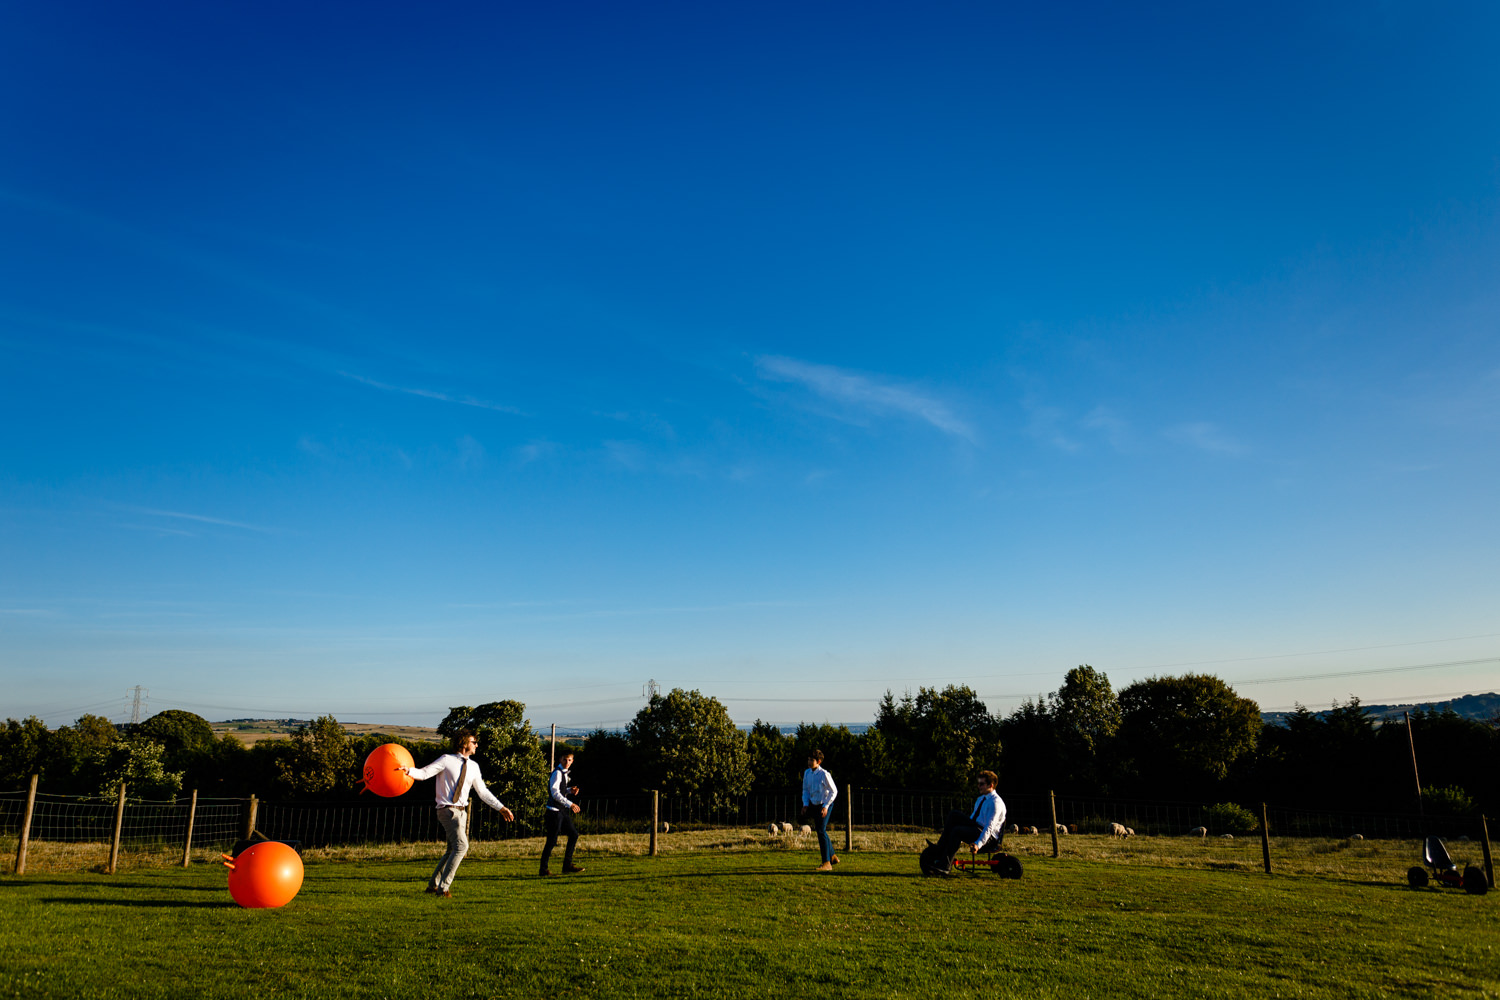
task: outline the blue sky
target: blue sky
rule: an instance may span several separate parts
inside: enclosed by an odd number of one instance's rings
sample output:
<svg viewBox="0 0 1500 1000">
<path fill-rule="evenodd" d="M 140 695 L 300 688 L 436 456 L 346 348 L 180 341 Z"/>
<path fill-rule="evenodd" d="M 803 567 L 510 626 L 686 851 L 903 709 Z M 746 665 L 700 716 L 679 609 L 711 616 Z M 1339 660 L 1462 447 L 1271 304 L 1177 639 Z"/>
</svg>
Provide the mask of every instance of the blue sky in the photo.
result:
<svg viewBox="0 0 1500 1000">
<path fill-rule="evenodd" d="M 65 724 L 86 710 L 121 718 L 127 687 L 149 688 L 149 709 L 432 723 L 451 705 L 519 697 L 539 724 L 620 725 L 637 711 L 647 679 L 718 695 L 738 721 L 867 721 L 883 691 L 966 682 L 1002 713 L 1087 661 L 1116 683 L 1196 669 L 1218 673 L 1265 708 L 1421 699 L 1500 688 L 1500 547 L 1493 518 L 1500 477 L 1500 93 L 1493 72 L 1500 13 L 1492 4 L 1050 5 L 768 4 L 520 7 L 509 5 L 86 4 L 14 7 L 0 15 L 0 358 L 0 712 Z"/>
</svg>

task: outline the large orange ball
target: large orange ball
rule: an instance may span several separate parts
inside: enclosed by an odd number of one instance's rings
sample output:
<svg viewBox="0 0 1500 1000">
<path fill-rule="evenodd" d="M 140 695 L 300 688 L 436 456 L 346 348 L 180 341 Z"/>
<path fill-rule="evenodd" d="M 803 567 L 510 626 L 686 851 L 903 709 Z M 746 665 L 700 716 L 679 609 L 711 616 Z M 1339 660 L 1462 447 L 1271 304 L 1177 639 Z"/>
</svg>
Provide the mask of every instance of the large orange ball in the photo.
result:
<svg viewBox="0 0 1500 1000">
<path fill-rule="evenodd" d="M 410 753 L 402 745 L 392 743 L 377 747 L 368 756 L 364 764 L 363 779 L 368 790 L 384 797 L 392 797 L 402 795 L 413 786 L 415 780 L 397 768 L 414 766 L 414 761 Z"/>
<path fill-rule="evenodd" d="M 232 897 L 240 906 L 248 908 L 274 908 L 283 906 L 295 897 L 303 881 L 304 870 L 301 858 L 293 848 L 280 842 L 268 841 L 255 844 L 243 851 L 233 859 L 228 881 L 228 887 Z"/>
</svg>

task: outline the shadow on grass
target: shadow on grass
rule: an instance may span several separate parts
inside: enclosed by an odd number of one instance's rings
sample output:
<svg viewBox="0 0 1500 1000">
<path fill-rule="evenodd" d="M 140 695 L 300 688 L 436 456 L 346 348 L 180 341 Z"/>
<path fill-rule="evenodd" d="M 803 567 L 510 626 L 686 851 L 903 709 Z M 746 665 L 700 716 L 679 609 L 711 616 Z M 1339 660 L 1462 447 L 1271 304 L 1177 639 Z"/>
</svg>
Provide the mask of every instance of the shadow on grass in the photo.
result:
<svg viewBox="0 0 1500 1000">
<path fill-rule="evenodd" d="M 45 897 L 41 901 L 45 903 L 81 905 L 152 908 L 237 908 L 238 904 L 231 901 L 140 900 L 126 900 L 85 897 Z"/>
<path fill-rule="evenodd" d="M 21 880 L 13 882 L 0 882 L 0 888 L 12 888 L 46 886 L 63 886 L 75 889 L 82 888 L 113 890 L 162 890 L 165 883 L 105 881 L 91 881 L 84 879 L 63 880 L 59 879 L 31 879 L 23 876 Z M 221 893 L 227 891 L 226 885 L 213 886 L 169 885 L 171 892 L 206 892 Z"/>
</svg>

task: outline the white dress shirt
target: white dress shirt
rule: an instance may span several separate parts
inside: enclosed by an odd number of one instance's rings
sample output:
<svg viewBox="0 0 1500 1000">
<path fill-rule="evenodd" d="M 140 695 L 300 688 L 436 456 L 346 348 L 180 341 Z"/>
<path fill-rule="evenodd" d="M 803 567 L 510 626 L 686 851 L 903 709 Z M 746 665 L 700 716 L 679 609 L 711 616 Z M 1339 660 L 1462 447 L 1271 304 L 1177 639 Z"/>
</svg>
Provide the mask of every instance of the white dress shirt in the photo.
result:
<svg viewBox="0 0 1500 1000">
<path fill-rule="evenodd" d="M 424 768 L 408 768 L 407 773 L 415 779 L 423 780 L 437 775 L 435 786 L 437 808 L 450 807 L 467 808 L 471 789 L 482 800 L 497 811 L 505 808 L 499 799 L 484 784 L 478 762 L 471 757 L 467 759 L 468 767 L 464 775 L 464 787 L 457 787 L 459 776 L 466 759 L 456 754 L 445 754 Z"/>
<path fill-rule="evenodd" d="M 1003 828 L 1007 813 L 1005 803 L 993 789 L 976 799 L 974 808 L 971 812 L 971 816 L 980 826 L 982 833 L 973 843 L 977 846 L 981 846 L 991 838 L 999 836 Z"/>
<path fill-rule="evenodd" d="M 829 809 L 837 796 L 836 782 L 825 768 L 809 768 L 804 771 L 802 787 L 802 806 L 813 805 Z"/>
</svg>

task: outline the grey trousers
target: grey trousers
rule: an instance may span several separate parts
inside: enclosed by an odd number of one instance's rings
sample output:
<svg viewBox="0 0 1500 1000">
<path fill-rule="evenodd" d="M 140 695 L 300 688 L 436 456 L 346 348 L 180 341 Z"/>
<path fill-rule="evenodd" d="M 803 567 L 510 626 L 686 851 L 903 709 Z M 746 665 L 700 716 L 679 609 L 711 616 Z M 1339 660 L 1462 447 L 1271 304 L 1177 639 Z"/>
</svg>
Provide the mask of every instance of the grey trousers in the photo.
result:
<svg viewBox="0 0 1500 1000">
<path fill-rule="evenodd" d="M 441 892 L 449 889 L 460 864 L 467 852 L 469 845 L 467 833 L 467 810 L 451 807 L 441 807 L 437 809 L 437 819 L 446 831 L 447 849 L 430 879 L 430 885 Z"/>
</svg>

